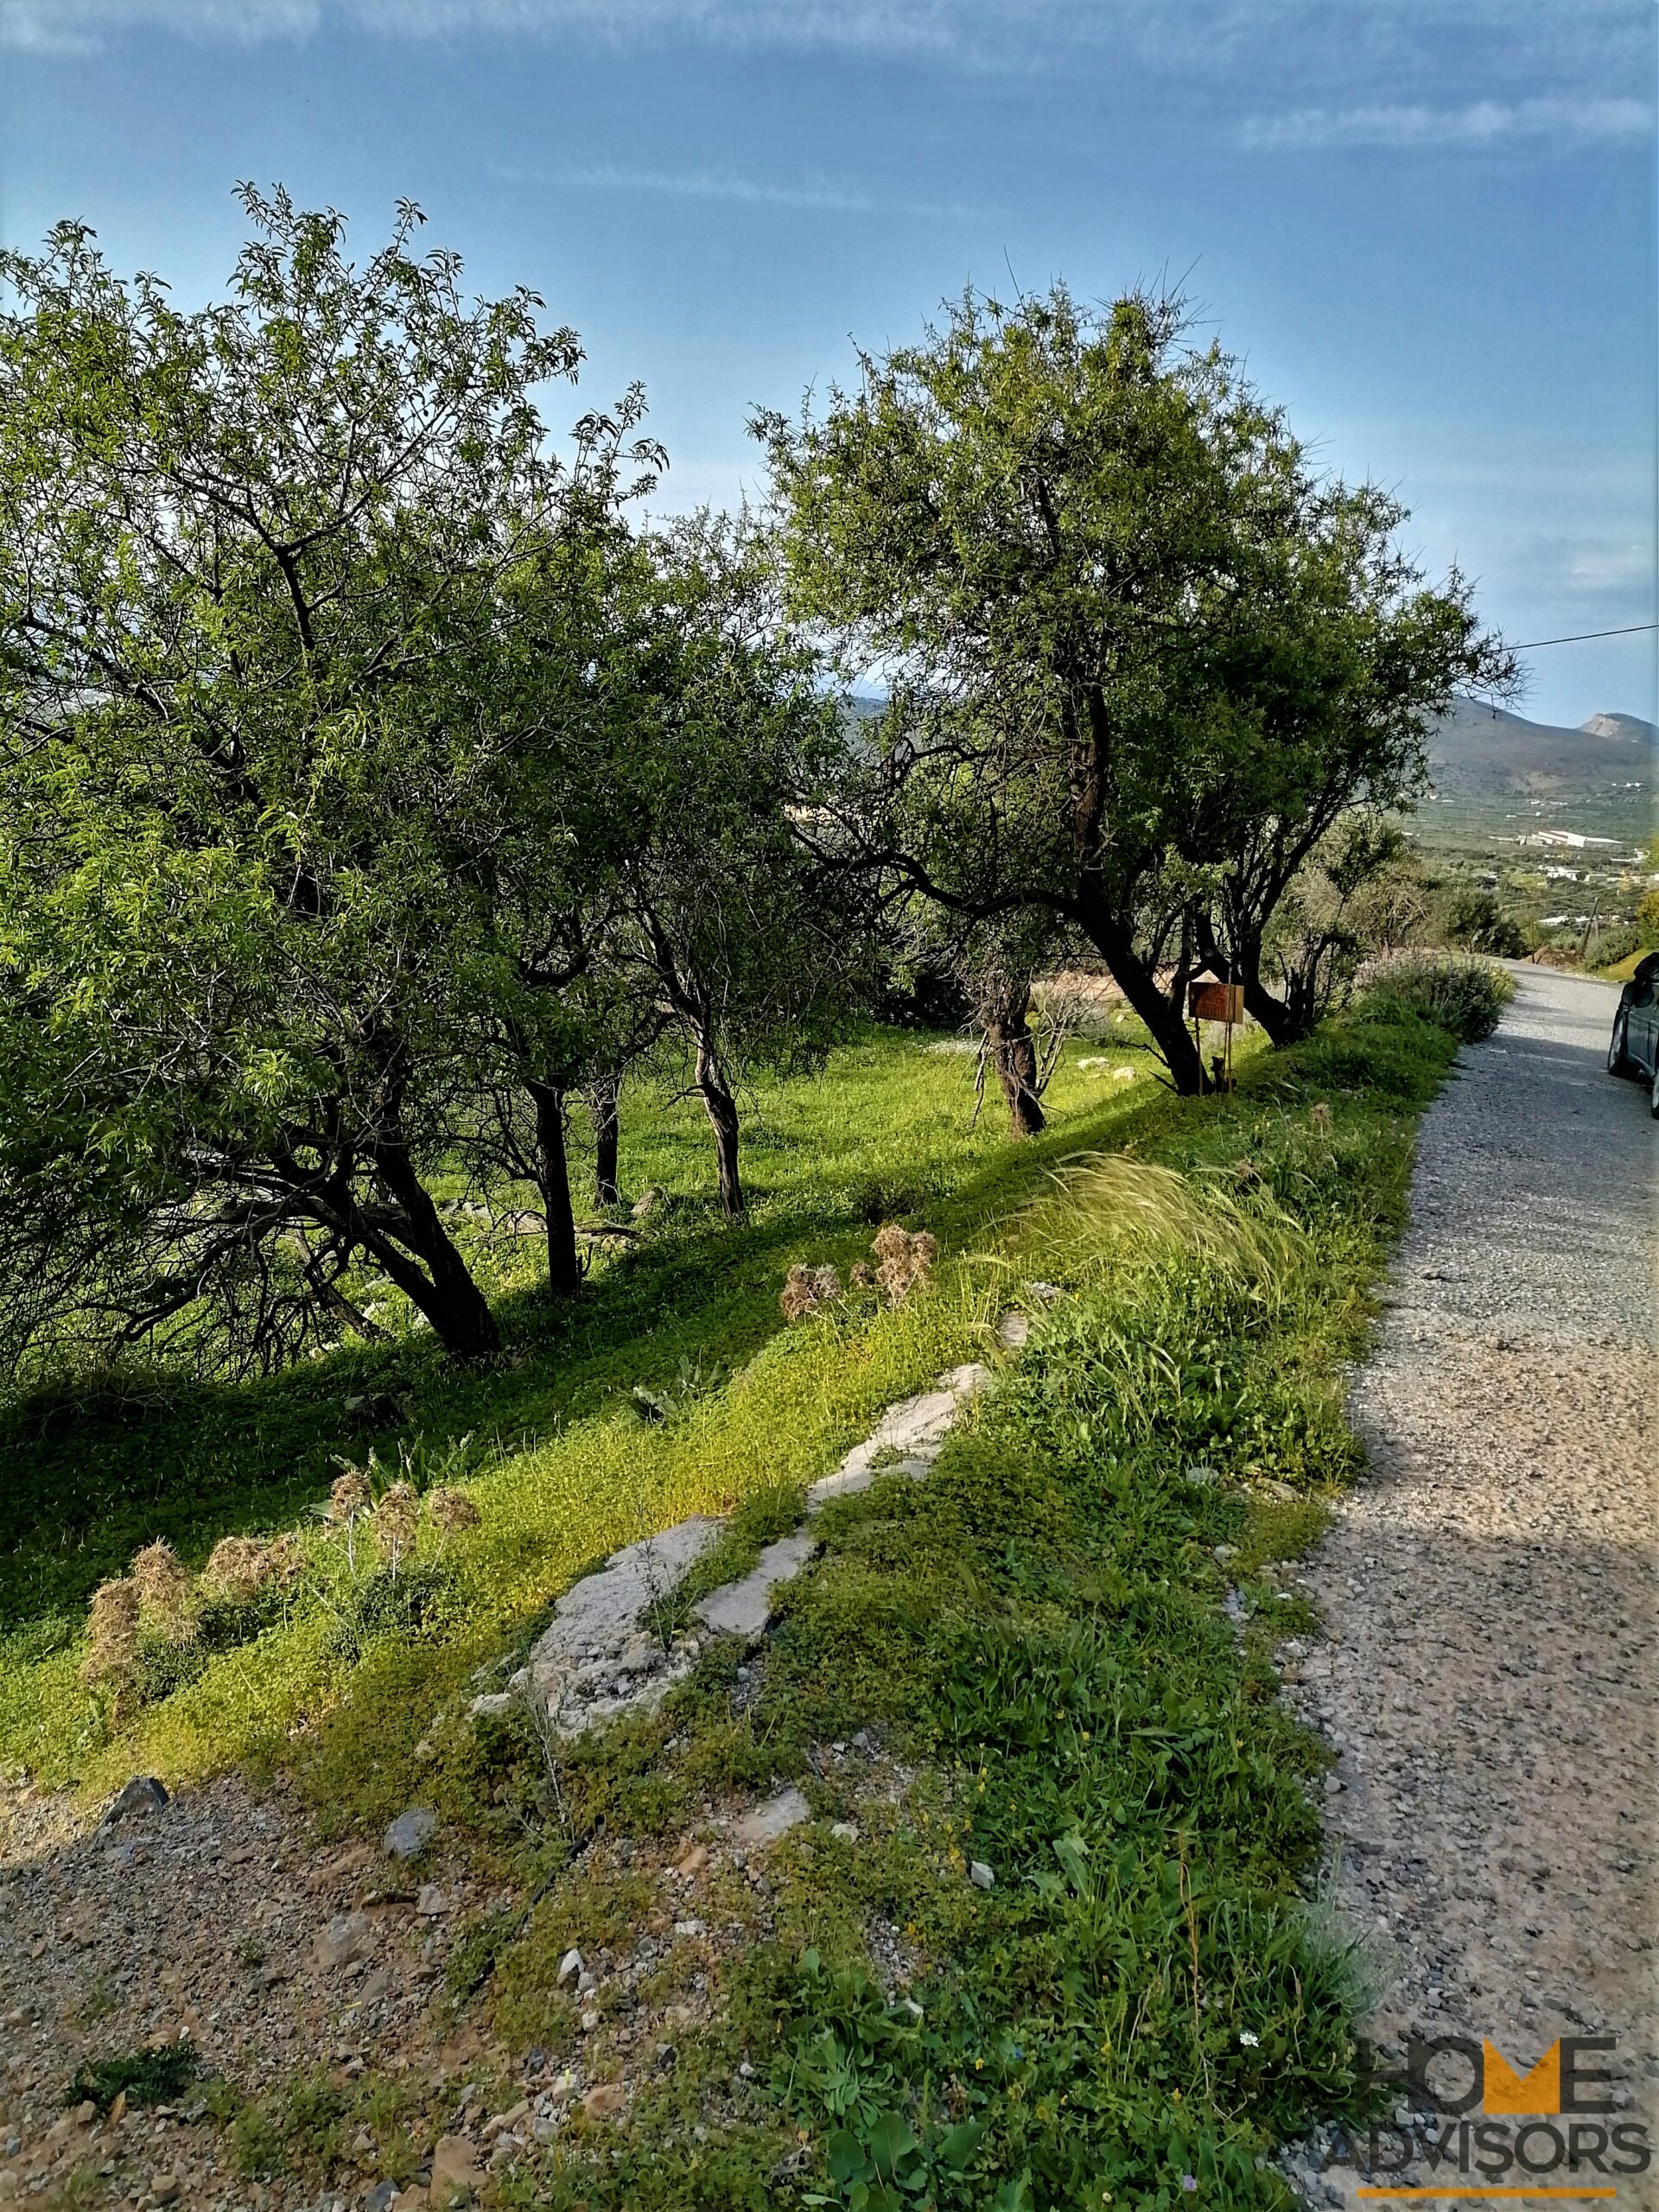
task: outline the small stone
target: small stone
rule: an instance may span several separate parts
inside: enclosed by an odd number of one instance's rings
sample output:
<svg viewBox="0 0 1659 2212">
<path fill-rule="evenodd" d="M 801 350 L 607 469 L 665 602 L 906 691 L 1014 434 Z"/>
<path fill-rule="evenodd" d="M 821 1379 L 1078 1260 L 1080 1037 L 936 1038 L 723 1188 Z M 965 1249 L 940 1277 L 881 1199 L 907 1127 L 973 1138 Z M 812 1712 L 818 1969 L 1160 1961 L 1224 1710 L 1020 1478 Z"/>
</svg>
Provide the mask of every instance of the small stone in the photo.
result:
<svg viewBox="0 0 1659 2212">
<path fill-rule="evenodd" d="M 402 1860 L 411 1859 L 423 1849 L 435 1832 L 437 1819 L 435 1811 L 425 1807 L 412 1807 L 402 1813 L 388 1827 L 383 1841 L 386 1855 Z"/>
<path fill-rule="evenodd" d="M 693 1843 L 686 1850 L 674 1869 L 675 1872 L 684 1878 L 692 1878 L 702 1872 L 709 1866 L 710 1854 L 707 1847 L 700 1843 Z"/>
<path fill-rule="evenodd" d="M 565 1952 L 560 1961 L 556 1979 L 556 1986 L 563 1986 L 566 1982 L 581 1974 L 583 1964 L 582 1955 L 578 1948 L 572 1947 Z"/>
<path fill-rule="evenodd" d="M 596 2086 L 587 2092 L 581 2101 L 582 2112 L 589 2119 L 613 2118 L 622 2111 L 626 2101 L 626 2093 L 623 2085 L 617 2083 L 603 2083 Z"/>
<path fill-rule="evenodd" d="M 338 1916 L 330 1921 L 316 1939 L 314 1953 L 316 1964 L 324 1970 L 334 1969 L 365 1957 L 372 1945 L 372 1926 L 366 1914 L 359 1910 Z"/>
<path fill-rule="evenodd" d="M 800 1789 L 792 1785 L 738 1819 L 732 1827 L 735 1840 L 751 1850 L 776 1841 L 791 1828 L 810 1819 L 810 1808 Z"/>
<path fill-rule="evenodd" d="M 98 2117 L 98 2109 L 94 2101 L 89 2099 L 81 2101 L 75 2109 L 74 2118 L 77 2124 L 82 2126 L 90 2126 Z"/>
<path fill-rule="evenodd" d="M 969 1875 L 970 1882 L 976 1886 L 988 1891 L 994 1886 L 995 1878 L 993 1870 L 985 1861 L 974 1860 L 969 1864 Z"/>
<path fill-rule="evenodd" d="M 159 1779 L 153 1777 L 135 1777 L 125 1784 L 107 1809 L 99 1826 L 105 1830 L 124 1820 L 147 1818 L 164 1809 L 169 1802 L 168 1793 Z"/>
<path fill-rule="evenodd" d="M 422 1916 L 433 1918 L 444 1916 L 449 1913 L 452 1908 L 443 1891 L 437 1885 L 428 1883 L 421 1885 L 417 1893 L 416 1911 Z"/>
<path fill-rule="evenodd" d="M 480 1694 L 471 1700 L 467 1712 L 475 1719 L 499 1719 L 508 1717 L 522 1702 L 519 1696 L 510 1691 Z"/>
<path fill-rule="evenodd" d="M 365 2202 L 365 2212 L 391 2212 L 399 2196 L 399 2192 L 396 2183 L 385 2179 L 371 2191 Z"/>
<path fill-rule="evenodd" d="M 858 1829 L 853 1822 L 842 1821 L 833 1824 L 830 1832 L 833 1838 L 845 1841 L 857 1840 Z"/>
<path fill-rule="evenodd" d="M 431 2180 L 429 2188 L 429 2200 L 434 2208 L 447 2208 L 457 2200 L 467 2201 L 475 2194 L 484 2177 L 476 2162 L 473 2146 L 465 2137 L 451 2135 L 441 2138 L 433 2152 Z"/>
<path fill-rule="evenodd" d="M 175 2202 L 181 2195 L 181 2183 L 178 2175 L 168 2173 L 154 2177 L 151 2183 L 151 2193 L 156 2205 L 166 2205 Z"/>
</svg>

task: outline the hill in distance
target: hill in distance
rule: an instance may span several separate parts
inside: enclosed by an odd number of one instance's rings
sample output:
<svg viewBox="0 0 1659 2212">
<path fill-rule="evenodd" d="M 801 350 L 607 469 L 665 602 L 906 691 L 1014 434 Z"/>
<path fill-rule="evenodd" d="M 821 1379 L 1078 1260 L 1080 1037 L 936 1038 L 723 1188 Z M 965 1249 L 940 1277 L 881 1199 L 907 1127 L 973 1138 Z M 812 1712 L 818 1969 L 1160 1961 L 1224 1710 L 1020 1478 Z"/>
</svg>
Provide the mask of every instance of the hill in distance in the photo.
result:
<svg viewBox="0 0 1659 2212">
<path fill-rule="evenodd" d="M 1454 801 L 1530 798 L 1541 801 L 1606 798 L 1634 783 L 1650 789 L 1655 774 L 1655 726 L 1633 715 L 1596 713 L 1577 729 L 1538 723 L 1485 702 L 1461 696 L 1429 740 L 1431 779 L 1437 798 Z"/>
</svg>

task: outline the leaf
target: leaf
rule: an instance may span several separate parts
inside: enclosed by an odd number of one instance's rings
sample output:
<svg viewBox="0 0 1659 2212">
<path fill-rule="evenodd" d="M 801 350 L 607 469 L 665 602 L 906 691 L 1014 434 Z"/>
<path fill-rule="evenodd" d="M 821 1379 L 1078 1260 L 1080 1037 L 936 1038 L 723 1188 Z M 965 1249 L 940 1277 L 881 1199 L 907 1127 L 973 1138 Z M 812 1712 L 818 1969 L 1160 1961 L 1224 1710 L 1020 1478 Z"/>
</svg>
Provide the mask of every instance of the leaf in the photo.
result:
<svg viewBox="0 0 1659 2212">
<path fill-rule="evenodd" d="M 893 2110 L 880 2114 L 870 2130 L 869 2152 L 883 2180 L 896 2179 L 898 2164 L 919 2152 L 921 2145 L 902 2115 Z"/>
<path fill-rule="evenodd" d="M 936 2157 L 950 2172 L 959 2174 L 965 2171 L 988 2127 L 988 2121 L 971 2118 L 958 2124 L 940 2139 L 936 2150 Z"/>
<path fill-rule="evenodd" d="M 847 2129 L 837 2129 L 830 2133 L 827 2145 L 827 2164 L 831 2177 L 843 2185 L 869 2177 L 873 2171 L 867 2158 L 865 2147 L 855 2135 Z"/>
</svg>

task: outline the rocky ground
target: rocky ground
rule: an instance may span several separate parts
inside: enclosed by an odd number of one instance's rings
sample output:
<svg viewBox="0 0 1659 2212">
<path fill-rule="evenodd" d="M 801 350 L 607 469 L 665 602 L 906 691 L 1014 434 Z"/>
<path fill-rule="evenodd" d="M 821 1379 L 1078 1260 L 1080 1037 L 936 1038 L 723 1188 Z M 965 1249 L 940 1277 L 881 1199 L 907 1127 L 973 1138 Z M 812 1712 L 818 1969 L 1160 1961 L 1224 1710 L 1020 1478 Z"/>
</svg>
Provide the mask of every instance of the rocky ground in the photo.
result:
<svg viewBox="0 0 1659 2212">
<path fill-rule="evenodd" d="M 1338 1755 L 1329 1799 L 1330 1894 L 1348 1923 L 1368 1935 L 1377 1987 L 1374 2032 L 1396 2055 L 1408 2033 L 1486 2038 L 1525 2069 L 1560 2036 L 1615 2035 L 1613 2118 L 1659 2120 L 1656 2024 L 1656 1563 L 1653 1256 L 1655 1136 L 1643 1085 L 1612 1080 L 1603 1066 L 1616 995 L 1595 982 L 1520 967 L 1516 999 L 1496 1038 L 1471 1050 L 1424 1124 L 1407 1237 L 1376 1353 L 1356 1384 L 1352 1414 L 1370 1447 L 1370 1475 L 1343 1508 L 1308 1576 L 1327 1634 L 1291 1658 L 1292 1694 Z M 1353 2202 L 1356 2176 L 1313 2159 L 1297 2175 L 1311 2201 Z M 1624 2183 L 1618 2202 L 1659 2202 L 1652 2176 Z M 1426 2189 L 1434 2177 L 1419 2159 L 1389 2183 Z M 1554 2183 L 1597 2184 L 1590 2169 Z"/>
</svg>

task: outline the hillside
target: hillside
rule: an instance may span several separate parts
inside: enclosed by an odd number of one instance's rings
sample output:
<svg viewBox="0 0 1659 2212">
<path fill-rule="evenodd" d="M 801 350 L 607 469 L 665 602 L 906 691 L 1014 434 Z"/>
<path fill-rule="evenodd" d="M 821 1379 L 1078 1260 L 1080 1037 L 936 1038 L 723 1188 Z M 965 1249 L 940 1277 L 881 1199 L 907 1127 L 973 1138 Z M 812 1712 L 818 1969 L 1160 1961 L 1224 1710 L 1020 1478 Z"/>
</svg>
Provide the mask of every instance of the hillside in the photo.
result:
<svg viewBox="0 0 1659 2212">
<path fill-rule="evenodd" d="M 1604 798 L 1632 785 L 1651 785 L 1655 733 L 1653 726 L 1631 715 L 1609 713 L 1594 714 L 1578 729 L 1537 723 L 1482 701 L 1461 697 L 1430 742 L 1430 766 L 1436 795 L 1448 800 Z"/>
</svg>

